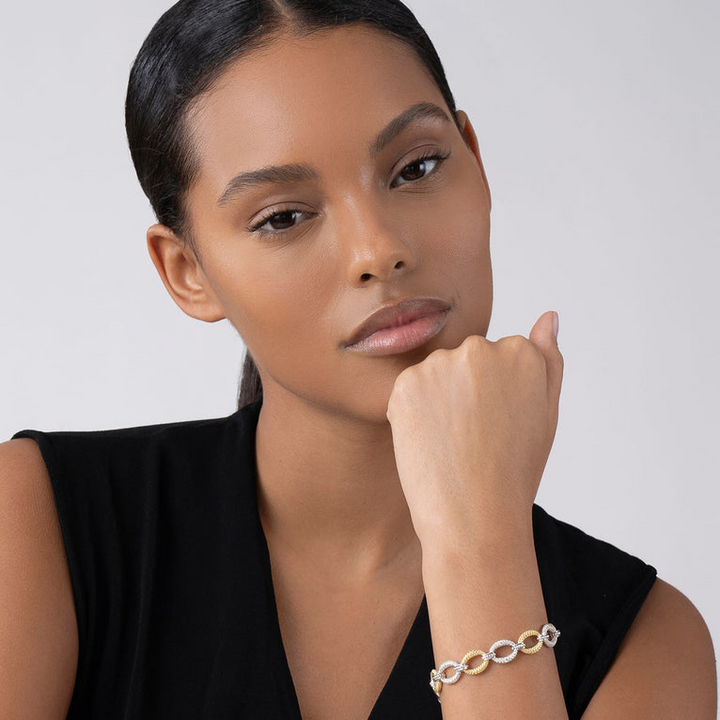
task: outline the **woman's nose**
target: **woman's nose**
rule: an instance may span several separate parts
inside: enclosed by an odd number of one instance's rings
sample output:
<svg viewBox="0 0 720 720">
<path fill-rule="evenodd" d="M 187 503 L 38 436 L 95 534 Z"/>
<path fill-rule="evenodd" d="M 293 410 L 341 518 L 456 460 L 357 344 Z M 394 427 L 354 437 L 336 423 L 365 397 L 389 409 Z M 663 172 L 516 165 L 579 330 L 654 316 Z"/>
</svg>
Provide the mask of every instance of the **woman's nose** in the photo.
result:
<svg viewBox="0 0 720 720">
<path fill-rule="evenodd" d="M 375 281 L 387 282 L 395 276 L 405 273 L 413 269 L 416 263 L 416 251 L 409 238 L 403 237 L 386 222 L 382 221 L 379 214 L 365 212 L 361 214 L 355 212 L 352 218 L 346 215 L 345 221 L 338 230 L 342 233 L 347 267 L 347 279 L 352 286 L 359 287 L 368 285 Z"/>
</svg>

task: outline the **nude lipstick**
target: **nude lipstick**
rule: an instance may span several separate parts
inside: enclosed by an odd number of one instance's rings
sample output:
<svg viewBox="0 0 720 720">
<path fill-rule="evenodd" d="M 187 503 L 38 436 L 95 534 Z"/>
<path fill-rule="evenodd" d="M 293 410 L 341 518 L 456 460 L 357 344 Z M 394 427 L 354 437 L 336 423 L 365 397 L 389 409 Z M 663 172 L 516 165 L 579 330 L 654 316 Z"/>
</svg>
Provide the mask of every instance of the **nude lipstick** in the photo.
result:
<svg viewBox="0 0 720 720">
<path fill-rule="evenodd" d="M 346 350 L 372 355 L 389 355 L 405 353 L 419 348 L 439 333 L 446 324 L 451 306 L 445 301 L 435 298 L 410 298 L 391 305 L 382 307 L 367 317 L 353 332 L 348 340 L 341 345 Z"/>
</svg>

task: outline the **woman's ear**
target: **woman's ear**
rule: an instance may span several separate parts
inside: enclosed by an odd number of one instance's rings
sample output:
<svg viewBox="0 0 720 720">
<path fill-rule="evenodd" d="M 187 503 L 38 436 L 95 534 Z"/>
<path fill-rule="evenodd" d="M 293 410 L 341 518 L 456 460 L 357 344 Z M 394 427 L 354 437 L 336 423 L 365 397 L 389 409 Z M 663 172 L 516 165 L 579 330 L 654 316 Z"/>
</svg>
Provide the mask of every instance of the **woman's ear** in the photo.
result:
<svg viewBox="0 0 720 720">
<path fill-rule="evenodd" d="M 189 316 L 207 322 L 214 322 L 224 319 L 225 315 L 209 284 L 195 252 L 172 231 L 165 225 L 157 224 L 150 227 L 147 232 L 147 246 L 154 265 L 166 289 L 177 305 Z"/>
<path fill-rule="evenodd" d="M 457 110 L 456 115 L 462 136 L 467 146 L 475 157 L 479 166 L 482 176 L 488 198 L 489 205 L 491 208 L 492 202 L 490 190 L 480 153 L 479 146 L 476 134 L 467 114 L 461 110 Z"/>
</svg>

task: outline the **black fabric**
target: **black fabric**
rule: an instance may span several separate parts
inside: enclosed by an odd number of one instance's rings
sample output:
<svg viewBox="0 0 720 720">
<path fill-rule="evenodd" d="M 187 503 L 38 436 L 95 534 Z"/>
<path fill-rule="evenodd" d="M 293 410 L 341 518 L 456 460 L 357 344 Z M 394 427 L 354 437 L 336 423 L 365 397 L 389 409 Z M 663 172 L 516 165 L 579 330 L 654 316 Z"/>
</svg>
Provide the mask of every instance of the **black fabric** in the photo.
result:
<svg viewBox="0 0 720 720">
<path fill-rule="evenodd" d="M 257 509 L 254 443 L 258 405 L 223 419 L 89 433 L 44 433 L 27 430 L 14 436 L 32 438 L 38 443 L 50 475 L 66 549 L 77 613 L 80 650 L 76 686 L 68 719 L 174 719 L 301 718 L 280 635 L 268 552 Z M 655 579 L 654 568 L 553 518 L 536 506 L 534 510 L 535 542 L 548 616 L 563 633 L 554 651 L 570 718 L 579 718 L 613 660 L 619 646 Z M 442 715 L 428 682 L 433 660 L 427 609 L 424 600 L 398 660 L 371 714 L 372 720 L 436 720 Z"/>
</svg>

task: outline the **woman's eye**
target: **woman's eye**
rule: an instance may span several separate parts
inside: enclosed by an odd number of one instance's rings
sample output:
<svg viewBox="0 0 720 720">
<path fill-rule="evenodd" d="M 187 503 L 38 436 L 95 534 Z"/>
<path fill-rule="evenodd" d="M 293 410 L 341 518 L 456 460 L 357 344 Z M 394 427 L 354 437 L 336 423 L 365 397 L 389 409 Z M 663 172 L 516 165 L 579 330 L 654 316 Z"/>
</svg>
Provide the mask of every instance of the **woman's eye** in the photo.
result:
<svg viewBox="0 0 720 720">
<path fill-rule="evenodd" d="M 443 160 L 448 158 L 434 155 L 429 157 L 420 158 L 405 166 L 392 183 L 392 187 L 396 187 L 403 184 L 415 182 L 424 178 L 434 171 Z"/>
<path fill-rule="evenodd" d="M 293 228 L 301 221 L 306 213 L 294 210 L 287 210 L 274 213 L 250 228 L 254 231 L 269 232 L 279 232 Z"/>
</svg>

